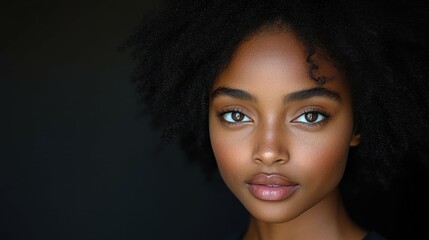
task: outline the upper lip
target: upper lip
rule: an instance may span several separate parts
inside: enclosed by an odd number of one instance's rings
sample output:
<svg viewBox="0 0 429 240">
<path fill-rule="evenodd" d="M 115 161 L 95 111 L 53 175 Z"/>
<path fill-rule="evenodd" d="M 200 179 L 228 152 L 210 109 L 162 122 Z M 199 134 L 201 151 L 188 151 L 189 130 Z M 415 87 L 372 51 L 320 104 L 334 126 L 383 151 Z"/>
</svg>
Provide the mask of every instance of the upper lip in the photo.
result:
<svg viewBox="0 0 429 240">
<path fill-rule="evenodd" d="M 291 181 L 284 176 L 277 174 L 276 174 L 259 173 L 252 177 L 249 181 L 246 181 L 247 184 L 260 185 L 275 185 L 284 186 L 297 185 L 297 183 Z"/>
</svg>

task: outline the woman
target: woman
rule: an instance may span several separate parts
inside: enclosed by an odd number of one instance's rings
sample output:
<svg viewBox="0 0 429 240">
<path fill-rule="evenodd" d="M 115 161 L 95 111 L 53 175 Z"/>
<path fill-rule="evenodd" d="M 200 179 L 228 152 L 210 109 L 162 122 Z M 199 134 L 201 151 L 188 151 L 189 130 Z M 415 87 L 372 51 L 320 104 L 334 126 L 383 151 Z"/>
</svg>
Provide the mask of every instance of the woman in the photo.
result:
<svg viewBox="0 0 429 240">
<path fill-rule="evenodd" d="M 377 10 L 377 6 L 342 1 L 189 1 L 176 3 L 145 19 L 140 28 L 129 42 L 139 62 L 136 78 L 141 93 L 158 126 L 163 129 L 165 140 L 176 136 L 191 160 L 199 161 L 209 175 L 218 168 L 225 183 L 251 214 L 249 226 L 236 237 L 243 239 L 384 239 L 381 235 L 360 221 L 353 220 L 345 199 L 353 204 L 353 197 L 368 193 L 369 189 L 386 190 L 400 178 L 414 174 L 410 169 L 429 167 L 427 150 L 429 129 L 425 119 L 429 110 L 426 84 L 427 68 L 427 48 L 424 42 L 410 30 L 399 24 L 391 25 L 389 15 Z"/>
</svg>

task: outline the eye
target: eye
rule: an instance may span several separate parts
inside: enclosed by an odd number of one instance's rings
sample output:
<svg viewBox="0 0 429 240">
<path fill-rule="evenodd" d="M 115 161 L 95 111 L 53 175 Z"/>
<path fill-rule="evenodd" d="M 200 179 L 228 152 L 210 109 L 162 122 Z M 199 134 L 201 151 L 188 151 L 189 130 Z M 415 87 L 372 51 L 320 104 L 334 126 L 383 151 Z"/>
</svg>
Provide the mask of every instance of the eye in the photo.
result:
<svg viewBox="0 0 429 240">
<path fill-rule="evenodd" d="M 309 111 L 302 114 L 297 118 L 292 121 L 294 122 L 303 123 L 311 125 L 316 125 L 321 123 L 327 119 L 328 118 L 328 114 L 322 113 L 318 111 Z"/>
<path fill-rule="evenodd" d="M 243 113 L 238 111 L 230 111 L 228 112 L 220 113 L 219 116 L 220 117 L 225 121 L 229 123 L 234 123 L 247 122 L 251 122 L 251 119 Z"/>
</svg>

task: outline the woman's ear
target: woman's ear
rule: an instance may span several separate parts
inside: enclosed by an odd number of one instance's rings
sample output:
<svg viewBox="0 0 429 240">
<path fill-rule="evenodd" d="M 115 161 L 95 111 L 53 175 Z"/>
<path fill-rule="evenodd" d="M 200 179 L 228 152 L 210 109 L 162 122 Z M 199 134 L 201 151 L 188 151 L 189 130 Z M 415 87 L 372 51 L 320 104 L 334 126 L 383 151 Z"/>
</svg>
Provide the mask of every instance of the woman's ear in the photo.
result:
<svg viewBox="0 0 429 240">
<path fill-rule="evenodd" d="M 360 143 L 361 139 L 361 137 L 359 133 L 355 132 L 354 132 L 351 139 L 350 143 L 350 147 L 351 146 L 353 147 L 356 146 Z"/>
</svg>

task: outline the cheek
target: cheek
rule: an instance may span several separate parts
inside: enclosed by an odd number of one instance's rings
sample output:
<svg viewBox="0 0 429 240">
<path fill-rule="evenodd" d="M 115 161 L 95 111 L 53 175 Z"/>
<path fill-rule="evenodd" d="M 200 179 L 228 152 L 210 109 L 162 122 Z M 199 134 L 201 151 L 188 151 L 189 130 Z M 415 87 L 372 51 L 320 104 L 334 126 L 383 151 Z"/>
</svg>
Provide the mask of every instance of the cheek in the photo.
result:
<svg viewBox="0 0 429 240">
<path fill-rule="evenodd" d="M 340 134 L 335 131 L 334 132 L 330 132 L 319 137 L 314 137 L 310 143 L 300 145 L 295 147 L 302 149 L 297 154 L 301 155 L 296 158 L 301 160 L 295 163 L 300 166 L 298 167 L 307 173 L 300 175 L 305 177 L 307 182 L 311 182 L 313 186 L 320 187 L 323 185 L 327 187 L 337 185 L 341 179 L 343 175 L 347 161 L 350 138 L 348 134 Z M 313 181 L 319 181 L 314 185 Z"/>
<path fill-rule="evenodd" d="M 330 141 L 328 140 L 324 142 L 319 146 L 314 148 L 315 152 L 312 152 L 315 154 L 309 159 L 315 159 L 314 164 L 313 170 L 318 171 L 322 173 L 332 174 L 337 173 L 342 173 L 341 169 L 342 170 L 345 166 L 347 161 L 348 149 L 348 145 L 346 145 L 342 142 L 334 141 Z"/>
<path fill-rule="evenodd" d="M 237 147 L 232 147 L 236 145 L 235 144 L 224 137 L 221 137 L 220 134 L 213 133 L 212 132 L 210 137 L 212 146 L 212 147 L 218 166 L 221 170 L 223 169 L 227 169 L 231 168 L 235 165 L 237 164 L 237 160 L 238 154 Z"/>
<path fill-rule="evenodd" d="M 224 134 L 223 131 L 218 128 L 211 129 L 210 130 L 210 138 L 213 151 L 219 168 L 221 172 L 228 171 L 233 171 L 234 167 L 240 164 L 239 158 L 243 153 L 239 152 L 244 150 L 240 145 L 240 142 L 234 138 L 228 137 L 228 134 Z"/>
<path fill-rule="evenodd" d="M 247 136 L 246 131 L 226 131 L 224 126 L 218 121 L 210 119 L 209 124 L 210 138 L 211 144 L 216 161 L 220 172 L 223 178 L 226 181 L 227 185 L 229 181 L 239 178 L 240 174 L 240 169 L 244 169 L 249 163 L 245 160 L 250 158 L 249 154 L 252 152 L 249 148 L 249 139 Z"/>
</svg>

